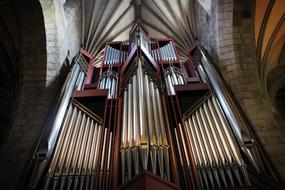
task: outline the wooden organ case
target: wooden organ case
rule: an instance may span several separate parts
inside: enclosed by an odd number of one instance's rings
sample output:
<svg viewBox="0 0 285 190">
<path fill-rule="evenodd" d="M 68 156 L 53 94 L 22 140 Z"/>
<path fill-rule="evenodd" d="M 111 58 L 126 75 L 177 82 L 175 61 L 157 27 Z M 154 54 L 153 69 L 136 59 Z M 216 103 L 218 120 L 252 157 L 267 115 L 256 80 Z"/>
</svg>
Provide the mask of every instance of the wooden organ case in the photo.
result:
<svg viewBox="0 0 285 190">
<path fill-rule="evenodd" d="M 29 188 L 34 189 L 56 190 L 61 189 L 135 189 L 139 190 L 153 189 L 255 189 L 250 177 L 248 169 L 258 172 L 266 170 L 259 151 L 254 145 L 253 140 L 247 127 L 242 125 L 231 98 L 225 91 L 223 83 L 207 60 L 205 52 L 196 44 L 189 52 L 189 59 L 184 63 L 180 62 L 174 43 L 171 39 L 155 40 L 150 40 L 147 30 L 138 22 L 131 31 L 129 41 L 121 42 L 107 42 L 105 47 L 101 67 L 93 67 L 93 57 L 82 49 L 75 58 L 73 67 L 64 86 L 52 129 L 46 132 L 43 136 L 38 148 L 35 155 L 38 161 L 34 163 Z M 47 150 L 41 150 L 43 142 L 48 142 Z M 46 152 L 42 157 L 41 152 Z"/>
</svg>

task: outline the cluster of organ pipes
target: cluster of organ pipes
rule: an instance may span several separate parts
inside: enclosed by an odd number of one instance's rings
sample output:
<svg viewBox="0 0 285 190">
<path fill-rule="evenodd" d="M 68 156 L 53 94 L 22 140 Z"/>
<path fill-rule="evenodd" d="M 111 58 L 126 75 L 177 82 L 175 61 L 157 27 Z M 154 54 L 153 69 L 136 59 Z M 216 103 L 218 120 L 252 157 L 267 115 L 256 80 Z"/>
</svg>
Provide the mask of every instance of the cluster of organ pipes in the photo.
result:
<svg viewBox="0 0 285 190">
<path fill-rule="evenodd" d="M 142 28 L 137 24 L 138 29 L 129 36 L 131 40 L 123 42 L 107 42 L 100 69 L 93 66 L 94 57 L 82 48 L 75 59 L 73 67 L 67 78 L 59 98 L 55 116 L 50 127 L 45 131 L 37 148 L 33 162 L 33 173 L 29 187 L 36 189 L 54 190 L 61 189 L 109 189 L 124 188 L 137 182 L 131 178 L 153 175 L 149 172 L 161 177 L 154 177 L 152 182 L 145 182 L 150 184 L 159 183 L 175 189 L 217 189 L 250 187 L 255 182 L 252 178 L 252 170 L 262 171 L 264 167 L 257 148 L 246 124 L 238 111 L 221 78 L 203 51 L 199 46 L 191 50 L 189 60 L 182 65 L 178 59 L 173 42 L 169 39 L 149 42 L 146 33 L 140 34 Z M 250 170 L 250 175 L 247 171 L 247 165 Z M 101 115 L 102 119 L 95 114 Z"/>
<path fill-rule="evenodd" d="M 177 58 L 172 41 L 169 41 L 164 45 L 160 47 L 155 43 L 150 43 L 150 53 L 152 57 L 153 57 L 155 61 L 167 61 L 171 62 L 172 61 L 176 61 L 177 59 Z"/>
<path fill-rule="evenodd" d="M 124 103 L 123 108 L 122 129 L 121 138 L 121 144 L 120 153 L 121 151 L 122 183 L 124 184 L 133 176 L 137 174 L 142 170 L 149 170 L 158 175 L 170 181 L 169 154 L 169 147 L 165 129 L 165 119 L 163 115 L 163 111 L 159 89 L 152 79 L 143 71 L 142 64 L 140 60 L 137 61 L 138 66 L 136 71 L 130 79 L 123 92 L 123 99 Z"/>
<path fill-rule="evenodd" d="M 74 102 L 69 105 L 65 118 L 63 121 L 62 130 L 59 137 L 49 168 L 46 181 L 44 187 L 45 190 L 68 189 L 88 189 L 105 187 L 105 189 L 109 189 L 110 168 L 112 141 L 112 132 L 108 132 L 107 128 L 103 128 L 101 119 L 97 116 L 85 110 L 83 106 L 78 103 Z M 104 171 L 104 165 L 107 165 L 106 169 Z"/>
<path fill-rule="evenodd" d="M 101 89 L 109 89 L 108 95 L 108 99 L 111 99 L 116 98 L 117 86 L 117 79 L 118 77 L 116 72 L 109 69 L 107 71 L 103 73 L 101 78 L 100 81 L 98 88 Z"/>
<path fill-rule="evenodd" d="M 170 40 L 167 44 L 161 47 L 160 48 L 161 57 L 163 61 L 173 61 L 177 60 L 176 54 L 172 43 Z"/>
<path fill-rule="evenodd" d="M 110 45 L 106 45 L 104 63 L 106 65 L 118 64 L 122 63 L 127 59 L 128 53 L 128 49 L 124 50 L 122 50 L 114 48 Z"/>
<path fill-rule="evenodd" d="M 183 76 L 179 69 L 177 67 L 173 66 L 169 66 L 165 71 L 164 75 L 165 77 L 166 84 L 168 95 L 175 95 L 174 85 L 181 85 L 185 84 L 184 81 Z"/>
<path fill-rule="evenodd" d="M 202 189 L 228 188 L 233 187 L 251 186 L 246 166 L 239 151 L 237 143 L 231 131 L 228 123 L 214 95 L 209 95 L 204 101 L 187 115 L 184 120 L 186 134 L 183 134 L 183 130 L 181 128 L 181 124 L 179 124 L 179 128 L 175 129 L 175 135 L 180 137 L 182 140 L 183 148 L 179 148 L 179 154 L 184 154 L 188 165 L 188 168 L 190 165 L 189 156 L 185 147 L 186 141 L 190 142 L 196 167 L 197 169 L 200 182 Z"/>
</svg>

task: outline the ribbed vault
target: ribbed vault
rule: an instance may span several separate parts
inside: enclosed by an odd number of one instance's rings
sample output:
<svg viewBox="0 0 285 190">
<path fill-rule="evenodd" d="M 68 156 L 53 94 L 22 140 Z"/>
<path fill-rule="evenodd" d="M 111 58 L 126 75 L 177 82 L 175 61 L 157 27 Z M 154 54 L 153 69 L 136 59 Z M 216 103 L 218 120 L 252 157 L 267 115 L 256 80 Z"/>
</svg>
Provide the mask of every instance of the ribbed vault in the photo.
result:
<svg viewBox="0 0 285 190">
<path fill-rule="evenodd" d="M 194 22 L 194 6 L 195 0 L 117 0 L 82 0 L 82 46 L 95 57 L 95 64 L 99 63 L 101 59 L 104 42 L 112 40 L 124 41 L 128 39 L 128 35 L 133 23 L 139 20 L 146 26 L 150 33 L 150 38 L 158 38 L 169 37 L 174 40 L 182 60 L 186 58 L 188 48 L 190 48 L 194 41 L 194 37 L 196 36 L 196 28 Z"/>
</svg>

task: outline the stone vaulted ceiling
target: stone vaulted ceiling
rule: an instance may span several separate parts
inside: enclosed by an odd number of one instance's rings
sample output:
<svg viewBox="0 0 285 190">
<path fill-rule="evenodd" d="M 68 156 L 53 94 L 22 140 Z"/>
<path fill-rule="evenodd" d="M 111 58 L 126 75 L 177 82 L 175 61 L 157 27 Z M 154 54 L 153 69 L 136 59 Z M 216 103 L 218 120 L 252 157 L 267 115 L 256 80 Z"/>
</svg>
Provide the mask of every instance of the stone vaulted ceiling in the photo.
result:
<svg viewBox="0 0 285 190">
<path fill-rule="evenodd" d="M 256 2 L 255 25 L 255 34 L 256 38 L 257 54 L 260 64 L 259 71 L 262 76 L 265 76 L 271 71 L 278 66 L 285 63 L 285 0 L 260 0 Z"/>
<path fill-rule="evenodd" d="M 190 48 L 194 41 L 194 36 L 196 36 L 196 28 L 194 22 L 195 18 L 194 7 L 195 0 L 82 0 L 82 43 L 83 47 L 94 55 L 98 59 L 95 59 L 95 65 L 97 60 L 99 61 L 102 56 L 102 51 L 104 46 L 104 42 L 111 40 L 120 41 L 124 41 L 128 39 L 128 34 L 135 21 L 139 20 L 146 26 L 149 31 L 151 38 L 164 38 L 169 37 L 173 39 L 182 59 L 186 59 L 188 48 Z"/>
</svg>

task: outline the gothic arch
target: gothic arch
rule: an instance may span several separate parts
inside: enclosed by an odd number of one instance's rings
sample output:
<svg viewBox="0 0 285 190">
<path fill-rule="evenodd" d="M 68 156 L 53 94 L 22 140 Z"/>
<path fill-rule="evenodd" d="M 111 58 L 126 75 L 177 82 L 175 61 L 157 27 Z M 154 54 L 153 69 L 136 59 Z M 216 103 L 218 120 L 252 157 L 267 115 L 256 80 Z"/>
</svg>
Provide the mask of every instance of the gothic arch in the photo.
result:
<svg viewBox="0 0 285 190">
<path fill-rule="evenodd" d="M 42 10 L 39 2 L 35 0 L 22 1 L 18 0 L 9 1 L 9 0 L 0 1 L 0 14 L 2 19 L 1 30 L 1 64 L 1 86 L 0 94 L 3 95 L 2 100 L 1 110 L 6 113 L 9 120 L 6 125 L 5 130 L 1 138 L 0 149 L 1 154 L 0 175 L 0 184 L 2 188 L 9 189 L 18 189 L 21 185 L 25 171 L 28 165 L 28 160 L 30 157 L 37 138 L 39 134 L 46 111 L 42 108 L 40 102 L 46 97 L 41 95 L 45 90 L 45 84 L 47 64 L 46 63 L 46 43 L 45 32 Z M 4 100 L 8 107 L 2 107 Z"/>
</svg>

